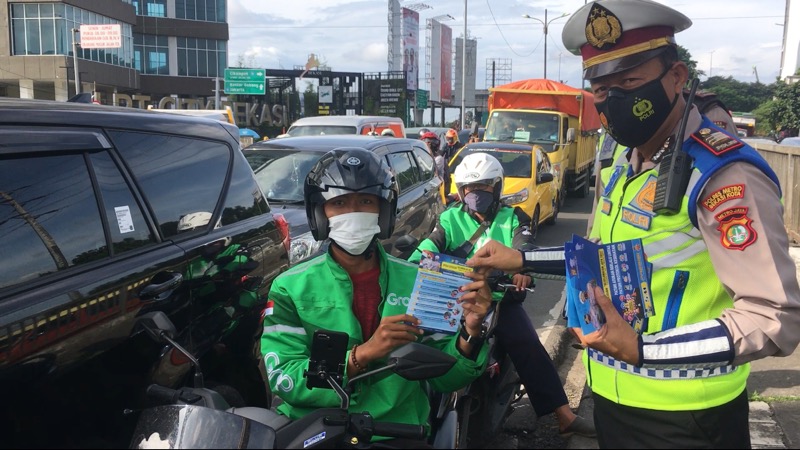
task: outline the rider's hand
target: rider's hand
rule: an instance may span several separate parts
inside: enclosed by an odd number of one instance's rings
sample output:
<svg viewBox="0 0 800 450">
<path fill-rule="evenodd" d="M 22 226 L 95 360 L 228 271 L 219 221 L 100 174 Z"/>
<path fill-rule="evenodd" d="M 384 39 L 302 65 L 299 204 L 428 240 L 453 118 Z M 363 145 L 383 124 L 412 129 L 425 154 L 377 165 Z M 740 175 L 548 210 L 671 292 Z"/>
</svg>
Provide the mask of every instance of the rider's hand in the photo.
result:
<svg viewBox="0 0 800 450">
<path fill-rule="evenodd" d="M 487 313 L 492 301 L 492 294 L 489 285 L 486 281 L 485 270 L 464 273 L 474 281 L 460 287 L 464 293 L 460 298 L 464 313 L 465 325 L 467 332 L 471 335 L 479 335 L 481 331 L 483 321 Z"/>
<path fill-rule="evenodd" d="M 635 365 L 639 364 L 640 355 L 637 334 L 618 312 L 612 302 L 604 293 L 602 288 L 595 286 L 594 291 L 595 298 L 606 317 L 606 323 L 598 330 L 580 337 L 582 344 L 600 351 L 619 360 Z"/>
<path fill-rule="evenodd" d="M 420 320 L 411 315 L 405 314 L 390 316 L 382 318 L 382 319 L 376 331 L 368 341 L 358 346 L 358 355 L 359 361 L 364 367 L 372 361 L 383 358 L 396 348 L 411 342 L 415 342 L 423 332 L 419 327 Z"/>
<path fill-rule="evenodd" d="M 512 278 L 512 282 L 516 287 L 516 291 L 521 291 L 525 289 L 531 285 L 532 279 L 530 276 L 521 274 L 515 274 Z"/>
<path fill-rule="evenodd" d="M 475 252 L 475 254 L 465 263 L 469 266 L 476 267 L 485 267 L 507 271 L 516 271 L 522 268 L 523 264 L 523 260 L 521 252 L 506 246 L 495 240 L 491 240 Z"/>
</svg>

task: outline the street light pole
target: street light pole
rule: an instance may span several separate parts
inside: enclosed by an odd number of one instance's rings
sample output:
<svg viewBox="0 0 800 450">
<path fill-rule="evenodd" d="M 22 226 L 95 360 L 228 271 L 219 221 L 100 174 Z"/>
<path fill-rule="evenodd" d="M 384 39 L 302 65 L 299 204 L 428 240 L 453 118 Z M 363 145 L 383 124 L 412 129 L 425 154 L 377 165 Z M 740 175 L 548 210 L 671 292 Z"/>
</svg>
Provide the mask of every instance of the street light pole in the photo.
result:
<svg viewBox="0 0 800 450">
<path fill-rule="evenodd" d="M 73 43 L 72 45 L 73 49 L 73 62 L 74 74 L 76 90 L 76 95 L 81 94 L 81 85 L 79 73 L 78 61 L 78 57 L 77 53 L 78 49 L 77 33 L 79 32 L 79 29 L 74 28 L 70 31 L 72 31 Z"/>
<path fill-rule="evenodd" d="M 538 21 L 543 25 L 544 29 L 544 59 L 543 70 L 544 74 L 543 78 L 547 79 L 547 40 L 548 30 L 549 24 L 558 19 L 564 17 L 568 15 L 568 13 L 565 13 L 559 16 L 548 21 L 547 18 L 547 9 L 545 9 L 545 17 L 544 21 L 538 18 L 526 14 L 521 17 Z"/>
<path fill-rule="evenodd" d="M 467 28 L 467 14 L 468 0 L 464 0 L 464 37 L 462 45 L 462 68 L 461 91 L 461 112 L 459 128 L 461 128 L 456 132 L 460 132 L 466 125 L 465 119 L 466 115 L 465 110 L 465 95 L 466 91 L 465 87 L 466 81 L 466 69 L 467 65 L 466 62 L 468 33 Z"/>
</svg>

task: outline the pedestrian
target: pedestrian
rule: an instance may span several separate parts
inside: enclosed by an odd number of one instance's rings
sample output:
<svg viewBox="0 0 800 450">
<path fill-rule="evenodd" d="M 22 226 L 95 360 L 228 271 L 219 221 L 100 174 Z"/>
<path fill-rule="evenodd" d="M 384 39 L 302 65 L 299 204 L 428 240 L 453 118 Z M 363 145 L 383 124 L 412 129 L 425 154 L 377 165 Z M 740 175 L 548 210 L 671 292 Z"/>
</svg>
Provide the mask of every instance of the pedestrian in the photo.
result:
<svg viewBox="0 0 800 450">
<path fill-rule="evenodd" d="M 341 400 L 333 390 L 307 389 L 303 372 L 308 368 L 313 333 L 318 329 L 346 332 L 349 336 L 349 352 L 341 364 L 346 366 L 345 380 L 370 368 L 379 367 L 389 353 L 404 344 L 417 341 L 448 353 L 456 358 L 456 363 L 446 375 L 428 381 L 433 391 L 452 392 L 465 386 L 479 376 L 485 364 L 487 351 L 481 340 L 482 324 L 492 296 L 481 273 L 466 274 L 474 280 L 462 287 L 463 330 L 460 334 L 446 335 L 422 331 L 419 319 L 406 313 L 407 304 L 399 300 L 410 298 L 418 270 L 416 266 L 388 255 L 378 240 L 391 237 L 397 208 L 398 187 L 392 171 L 384 159 L 364 149 L 335 149 L 325 154 L 308 174 L 305 181 L 304 200 L 310 228 L 315 239 L 331 241 L 327 251 L 279 275 L 274 281 L 269 293 L 270 311 L 265 317 L 261 343 L 271 390 L 284 401 L 276 410 L 293 421 L 321 408 L 339 408 Z M 370 378 L 356 385 L 349 407 L 356 412 L 368 411 L 376 421 L 429 426 L 430 403 L 423 384 L 393 374 L 380 378 Z M 395 442 L 402 448 L 426 446 L 424 442 Z"/>
<path fill-rule="evenodd" d="M 500 200 L 504 176 L 503 167 L 495 157 L 486 153 L 479 152 L 467 155 L 455 169 L 454 176 L 459 202 L 453 204 L 440 215 L 437 225 L 428 238 L 423 241 L 408 260 L 418 262 L 425 251 L 437 252 L 467 258 L 486 241 L 493 238 L 515 248 L 525 248 L 533 246 L 533 236 L 530 231 L 530 218 L 521 209 L 504 205 Z M 564 435 L 575 433 L 590 437 L 594 436 L 595 431 L 592 422 L 576 415 L 570 408 L 567 398 L 554 364 L 540 340 L 522 304 L 526 294 L 525 288 L 532 283 L 531 276 L 515 274 L 512 281 L 517 287 L 516 291 L 494 294 L 494 300 L 501 301 L 495 334 L 500 345 L 505 348 L 517 371 L 538 417 L 554 413 L 559 424 L 559 432 Z"/>
<path fill-rule="evenodd" d="M 800 294 L 793 261 L 789 256 L 779 181 L 770 167 L 754 149 L 717 127 L 692 105 L 683 136 L 676 136 L 687 103 L 681 94 L 688 77 L 688 66 L 679 60 L 674 34 L 692 25 L 684 14 L 655 2 L 643 0 L 609 0 L 589 3 L 570 16 L 562 35 L 565 48 L 583 57 L 584 77 L 589 81 L 603 125 L 616 141 L 632 149 L 627 163 L 602 170 L 602 192 L 590 237 L 607 244 L 640 237 L 653 268 L 650 289 L 655 310 L 640 336 L 626 323 L 598 286 L 594 294 L 608 321 L 599 331 L 584 336 L 577 332 L 585 348 L 583 359 L 594 402 L 594 415 L 600 448 L 750 448 L 747 384 L 751 361 L 769 356 L 791 355 L 800 340 Z M 681 205 L 675 210 L 653 209 L 662 151 L 676 138 L 691 163 L 689 185 L 678 190 Z M 512 269 L 523 263 L 536 264 L 530 257 L 495 243 L 486 244 L 469 264 Z"/>
</svg>

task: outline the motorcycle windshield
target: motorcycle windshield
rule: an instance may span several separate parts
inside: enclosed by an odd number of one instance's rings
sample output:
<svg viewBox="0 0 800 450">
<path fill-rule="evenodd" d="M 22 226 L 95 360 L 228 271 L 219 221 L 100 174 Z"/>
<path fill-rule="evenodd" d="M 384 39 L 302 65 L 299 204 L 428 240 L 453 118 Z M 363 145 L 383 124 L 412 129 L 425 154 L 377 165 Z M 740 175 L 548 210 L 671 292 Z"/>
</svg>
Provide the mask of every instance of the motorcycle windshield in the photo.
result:
<svg viewBox="0 0 800 450">
<path fill-rule="evenodd" d="M 242 449 L 254 448 L 263 449 L 273 449 L 275 442 L 275 431 L 265 425 L 234 414 L 199 406 L 187 405 L 164 405 L 142 411 L 129 448 L 140 448 L 206 449 L 219 448 Z"/>
</svg>

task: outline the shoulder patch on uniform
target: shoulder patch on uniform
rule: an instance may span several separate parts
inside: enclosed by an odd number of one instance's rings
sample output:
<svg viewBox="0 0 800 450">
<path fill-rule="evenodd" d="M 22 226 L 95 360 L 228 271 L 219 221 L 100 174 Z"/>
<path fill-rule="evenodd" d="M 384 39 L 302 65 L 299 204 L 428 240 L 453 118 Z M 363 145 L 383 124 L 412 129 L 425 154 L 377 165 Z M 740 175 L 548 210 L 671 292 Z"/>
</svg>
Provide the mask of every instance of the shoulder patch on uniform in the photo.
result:
<svg viewBox="0 0 800 450">
<path fill-rule="evenodd" d="M 736 184 L 723 187 L 717 190 L 704 199 L 702 202 L 703 207 L 709 211 L 713 211 L 721 204 L 733 199 L 740 199 L 744 197 L 745 189 L 745 185 L 741 184 Z"/>
<path fill-rule="evenodd" d="M 735 207 L 722 211 L 714 217 L 719 223 L 718 229 L 721 233 L 720 237 L 721 243 L 725 248 L 733 250 L 742 250 L 757 241 L 757 232 L 751 227 L 752 221 L 747 215 L 748 211 L 748 207 Z"/>
<path fill-rule="evenodd" d="M 691 137 L 717 156 L 721 155 L 729 151 L 743 147 L 744 143 L 739 140 L 734 138 L 720 130 L 714 130 L 710 128 L 702 128 L 695 132 Z"/>
</svg>

